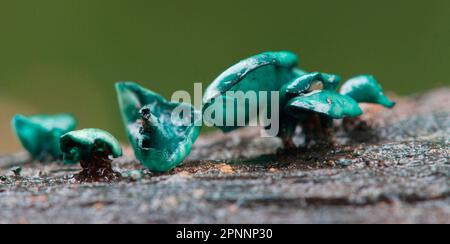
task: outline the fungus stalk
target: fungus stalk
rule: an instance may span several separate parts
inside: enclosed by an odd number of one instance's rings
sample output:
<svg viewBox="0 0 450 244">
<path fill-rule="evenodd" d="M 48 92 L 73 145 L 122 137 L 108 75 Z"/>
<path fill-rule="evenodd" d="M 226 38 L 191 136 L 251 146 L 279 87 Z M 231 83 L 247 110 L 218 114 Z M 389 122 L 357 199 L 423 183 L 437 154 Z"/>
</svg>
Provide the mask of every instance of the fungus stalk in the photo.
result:
<svg viewBox="0 0 450 244">
<path fill-rule="evenodd" d="M 112 165 L 112 160 L 109 158 L 110 152 L 106 151 L 104 152 L 98 152 L 94 153 L 90 159 L 80 160 L 80 166 L 82 167 L 82 171 L 74 176 L 77 181 L 84 182 L 97 182 L 108 181 L 106 182 L 121 180 L 121 175 L 113 170 Z"/>
<path fill-rule="evenodd" d="M 333 130 L 332 126 L 333 120 L 328 117 L 322 115 L 316 114 L 311 114 L 305 121 L 301 123 L 301 127 L 303 131 L 305 138 L 305 144 L 307 147 L 314 144 L 323 146 L 334 145 L 333 138 Z"/>
<path fill-rule="evenodd" d="M 82 171 L 74 177 L 77 181 L 84 182 L 107 182 L 119 180 L 121 179 L 121 175 L 113 170 L 111 163 L 112 163 L 112 158 L 117 158 L 122 156 L 122 149 L 119 142 L 110 134 L 108 132 L 97 129 L 84 129 L 86 130 L 75 131 L 68 133 L 61 137 L 61 147 L 63 154 L 65 163 L 70 164 L 81 163 Z"/>
</svg>

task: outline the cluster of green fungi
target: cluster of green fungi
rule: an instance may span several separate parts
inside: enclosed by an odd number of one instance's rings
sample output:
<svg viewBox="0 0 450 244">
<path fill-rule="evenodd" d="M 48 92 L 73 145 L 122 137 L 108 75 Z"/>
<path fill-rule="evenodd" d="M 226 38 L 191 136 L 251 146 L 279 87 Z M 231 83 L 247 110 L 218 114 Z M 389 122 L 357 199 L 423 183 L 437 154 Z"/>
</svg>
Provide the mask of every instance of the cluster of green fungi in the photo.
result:
<svg viewBox="0 0 450 244">
<path fill-rule="evenodd" d="M 298 56 L 289 52 L 267 52 L 245 59 L 229 68 L 213 81 L 204 94 L 204 110 L 222 99 L 227 100 L 228 91 L 256 91 L 279 92 L 280 131 L 278 137 L 282 138 L 285 147 L 293 147 L 292 137 L 298 125 L 307 127 L 308 123 L 318 127 L 326 127 L 334 119 L 355 118 L 363 113 L 358 103 L 370 103 L 382 105 L 390 109 L 396 104 L 384 95 L 383 90 L 373 76 L 367 75 L 358 76 L 346 81 L 337 92 L 341 78 L 336 75 L 316 72 L 310 73 L 298 68 Z M 190 153 L 194 143 L 198 137 L 201 129 L 201 112 L 194 109 L 191 105 L 168 101 L 156 93 L 131 82 L 119 82 L 116 86 L 120 110 L 130 143 L 138 160 L 146 167 L 155 172 L 166 172 L 181 164 Z M 115 177 L 110 164 L 112 158 L 116 158 L 122 156 L 122 149 L 118 141 L 108 132 L 97 129 L 86 129 L 75 132 L 76 120 L 71 114 L 26 116 L 17 115 L 13 120 L 13 127 L 23 146 L 35 159 L 56 158 L 63 157 L 65 162 L 69 164 L 80 163 L 84 169 L 82 173 L 95 180 L 104 176 L 103 172 L 110 172 L 109 177 Z M 173 120 L 172 111 L 183 106 L 191 114 L 185 115 L 191 120 L 188 124 Z M 243 126 L 216 126 L 227 133 Z M 259 115 L 245 114 L 247 122 Z M 225 113 L 224 118 L 238 115 Z"/>
</svg>

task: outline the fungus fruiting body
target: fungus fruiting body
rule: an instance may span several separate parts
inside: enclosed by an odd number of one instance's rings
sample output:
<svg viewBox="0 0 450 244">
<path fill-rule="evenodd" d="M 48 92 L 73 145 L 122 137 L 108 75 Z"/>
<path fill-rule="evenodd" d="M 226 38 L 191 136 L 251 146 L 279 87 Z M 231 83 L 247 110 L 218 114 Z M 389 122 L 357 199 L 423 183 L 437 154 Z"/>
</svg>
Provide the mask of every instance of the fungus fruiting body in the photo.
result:
<svg viewBox="0 0 450 244">
<path fill-rule="evenodd" d="M 297 68 L 298 58 L 292 52 L 271 52 L 254 56 L 244 60 L 233 66 L 220 75 L 207 89 L 204 98 L 204 102 L 207 108 L 216 102 L 215 98 L 220 98 L 219 101 L 226 101 L 232 99 L 226 92 L 231 91 L 254 91 L 258 92 L 262 91 L 279 92 L 280 131 L 278 135 L 283 141 L 286 148 L 295 146 L 292 140 L 296 127 L 301 124 L 306 137 L 306 141 L 309 141 L 309 137 L 322 131 L 329 131 L 333 119 L 355 118 L 364 113 L 357 103 L 373 103 L 382 105 L 388 108 L 394 107 L 395 103 L 385 96 L 382 88 L 372 75 L 364 75 L 353 78 L 344 83 L 341 89 L 337 92 L 341 78 L 336 75 L 317 72 L 309 73 Z M 250 115 L 246 109 L 241 110 L 244 114 L 226 113 L 228 102 L 224 102 L 224 116 L 245 117 L 246 122 L 259 115 Z M 240 126 L 215 126 L 226 132 L 232 131 Z M 233 121 L 237 121 L 235 117 Z"/>
<path fill-rule="evenodd" d="M 239 109 L 236 107 L 233 109 L 234 113 L 228 113 L 229 109 L 225 108 L 231 103 L 235 106 L 246 106 L 246 104 L 235 104 L 226 93 L 231 92 L 244 92 L 253 91 L 257 92 L 257 104 L 260 101 L 259 92 L 279 91 L 283 85 L 292 80 L 307 73 L 295 67 L 299 61 L 297 56 L 290 52 L 266 52 L 243 60 L 232 66 L 215 79 L 205 92 L 203 100 L 204 104 L 204 111 L 215 104 L 219 104 L 224 107 L 223 121 L 222 125 L 215 125 L 224 132 L 229 132 L 242 127 L 237 125 L 233 126 L 226 125 L 226 121 L 238 121 L 238 118 L 244 118 L 246 124 L 257 117 L 257 114 L 250 114 L 247 109 Z M 204 117 L 206 122 L 213 124 L 213 122 L 208 121 L 208 117 Z M 270 95 L 267 100 L 270 104 Z M 237 111 L 243 111 L 239 114 Z"/>
<path fill-rule="evenodd" d="M 157 172 L 165 172 L 170 170 L 182 163 L 189 154 L 195 141 L 199 135 L 200 127 L 198 121 L 201 117 L 197 111 L 189 104 L 174 103 L 168 101 L 159 95 L 132 82 L 116 83 L 116 88 L 121 112 L 131 146 L 133 147 L 136 157 L 142 164 L 151 170 Z M 175 110 L 183 111 L 183 116 L 173 116 Z"/>
<path fill-rule="evenodd" d="M 59 140 L 62 135 L 75 129 L 77 122 L 73 115 L 67 114 L 60 114 L 56 115 L 36 115 L 30 116 L 16 115 L 12 120 L 12 127 L 16 134 L 22 145 L 31 155 L 35 159 L 39 160 L 56 159 L 61 157 L 60 142 Z"/>
<path fill-rule="evenodd" d="M 391 108 L 395 106 L 395 102 L 391 101 L 384 93 L 383 89 L 373 76 L 369 75 L 362 75 L 353 78 L 344 83 L 339 92 L 343 95 L 349 96 L 359 103 L 368 103 L 379 104 L 384 106 L 388 108 Z"/>
<path fill-rule="evenodd" d="M 316 72 L 310 73 L 298 68 L 299 59 L 295 54 L 285 51 L 280 52 L 266 52 L 243 60 L 232 66 L 219 75 L 206 90 L 203 100 L 203 116 L 189 104 L 168 101 L 158 94 L 131 82 L 119 82 L 116 86 L 120 110 L 131 145 L 138 160 L 149 169 L 155 172 L 166 172 L 181 164 L 188 156 L 200 132 L 203 121 L 216 127 L 227 133 L 245 126 L 249 126 L 250 122 L 261 118 L 261 110 L 271 115 L 275 114 L 279 115 L 280 127 L 277 136 L 281 138 L 286 148 L 295 146 L 292 139 L 298 125 L 301 125 L 307 142 L 316 135 L 322 134 L 326 137 L 334 119 L 343 119 L 356 118 L 364 113 L 358 103 L 369 103 L 378 104 L 388 108 L 394 107 L 395 103 L 388 98 L 380 85 L 372 75 L 362 75 L 349 79 L 337 92 L 341 79 L 338 75 Z M 15 116 L 12 121 L 13 128 L 24 148 L 36 159 L 58 158 L 62 156 L 67 164 L 81 163 L 83 171 L 75 177 L 81 181 L 109 181 L 121 178 L 120 174 L 114 172 L 111 165 L 112 159 L 122 156 L 122 149 L 119 142 L 108 132 L 97 129 L 87 129 L 75 131 L 76 119 L 70 114 L 55 115 Z M 254 101 L 246 97 L 248 92 L 253 92 Z M 238 93 L 243 96 L 242 102 L 236 101 Z M 257 110 L 248 108 L 257 105 Z M 263 124 L 266 129 L 273 126 Z M 221 109 L 216 111 L 216 104 Z M 276 99 L 279 102 L 272 106 Z M 261 107 L 264 101 L 266 106 Z"/>
<path fill-rule="evenodd" d="M 75 178 L 80 181 L 95 182 L 106 182 L 120 179 L 120 174 L 114 172 L 111 165 L 112 159 L 122 156 L 122 149 L 120 143 L 108 132 L 98 129 L 85 129 L 83 130 L 73 131 L 66 134 L 61 137 L 60 141 L 63 154 L 63 159 L 66 164 L 74 164 L 79 163 L 83 169 L 81 173 L 77 174 Z"/>
</svg>

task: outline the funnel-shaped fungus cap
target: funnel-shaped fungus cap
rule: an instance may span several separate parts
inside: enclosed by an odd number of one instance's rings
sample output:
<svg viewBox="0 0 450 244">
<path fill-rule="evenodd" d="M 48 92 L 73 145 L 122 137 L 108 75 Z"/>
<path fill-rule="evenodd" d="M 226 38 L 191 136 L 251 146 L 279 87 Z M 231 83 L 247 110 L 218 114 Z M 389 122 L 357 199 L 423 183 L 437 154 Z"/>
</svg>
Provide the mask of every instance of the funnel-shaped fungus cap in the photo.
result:
<svg viewBox="0 0 450 244">
<path fill-rule="evenodd" d="M 395 106 L 395 102 L 391 101 L 385 94 L 380 84 L 376 80 L 373 76 L 369 75 L 361 75 L 363 76 L 358 76 L 351 79 L 344 83 L 340 91 L 341 94 L 346 95 L 351 97 L 355 100 L 360 103 L 368 103 L 379 104 L 384 106 L 388 108 L 391 108 Z"/>
<path fill-rule="evenodd" d="M 64 134 L 75 129 L 77 122 L 73 115 L 69 114 L 60 114 L 56 115 L 38 115 L 30 116 L 16 115 L 12 120 L 12 127 L 24 148 L 36 159 L 43 159 L 50 156 L 50 157 L 57 158 L 61 156 L 60 145 L 60 137 Z"/>
<path fill-rule="evenodd" d="M 61 149 L 63 153 L 65 163 L 70 164 L 75 164 L 82 161 L 87 162 L 95 161 L 97 157 L 100 158 L 117 158 L 122 156 L 122 147 L 115 137 L 103 130 L 97 129 L 82 129 L 84 130 L 73 131 L 66 134 L 61 137 Z"/>
<path fill-rule="evenodd" d="M 121 112 L 126 128 L 130 142 L 137 158 L 141 163 L 152 171 L 161 172 L 165 172 L 170 170 L 179 165 L 189 154 L 200 132 L 201 116 L 191 105 L 178 103 L 169 102 L 159 95 L 132 82 L 116 83 L 116 88 Z"/>
<path fill-rule="evenodd" d="M 334 91 L 318 91 L 296 97 L 290 100 L 287 104 L 285 108 L 285 112 L 291 116 L 298 118 L 304 118 L 305 113 L 318 113 L 330 117 L 334 119 L 341 119 L 347 117 L 356 117 L 362 115 L 362 111 L 355 100 L 347 96 L 341 95 Z"/>
</svg>

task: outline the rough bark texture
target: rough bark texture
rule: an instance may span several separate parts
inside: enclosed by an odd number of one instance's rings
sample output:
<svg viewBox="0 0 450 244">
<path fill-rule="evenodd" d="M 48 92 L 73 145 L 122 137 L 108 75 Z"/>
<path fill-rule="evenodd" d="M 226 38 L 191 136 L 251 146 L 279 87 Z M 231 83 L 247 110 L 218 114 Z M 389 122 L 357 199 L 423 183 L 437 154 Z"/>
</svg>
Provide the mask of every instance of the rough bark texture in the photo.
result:
<svg viewBox="0 0 450 244">
<path fill-rule="evenodd" d="M 277 139 L 259 137 L 259 130 L 247 129 L 224 136 L 219 133 L 205 136 L 199 139 L 190 157 L 184 165 L 167 174 L 155 175 L 145 170 L 135 162 L 129 149 L 126 157 L 113 163 L 115 169 L 125 176 L 121 182 L 109 184 L 79 184 L 72 178 L 81 168 L 64 166 L 60 163 L 44 164 L 29 162 L 22 165 L 22 172 L 17 170 L 11 171 L 12 166 L 27 161 L 27 154 L 0 157 L 0 216 L 0 223 L 450 223 L 450 89 L 443 88 L 420 96 L 396 99 L 400 102 L 395 109 L 390 111 L 376 106 L 365 106 L 367 114 L 363 118 L 364 126 L 357 125 L 351 132 L 346 132 L 337 124 L 334 139 L 336 147 L 315 147 L 293 151 L 280 151 L 281 142 Z M 300 145 L 304 139 L 299 135 L 295 141 Z"/>
</svg>

